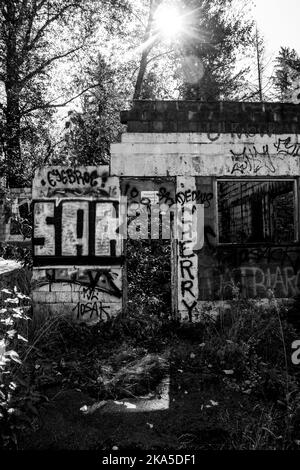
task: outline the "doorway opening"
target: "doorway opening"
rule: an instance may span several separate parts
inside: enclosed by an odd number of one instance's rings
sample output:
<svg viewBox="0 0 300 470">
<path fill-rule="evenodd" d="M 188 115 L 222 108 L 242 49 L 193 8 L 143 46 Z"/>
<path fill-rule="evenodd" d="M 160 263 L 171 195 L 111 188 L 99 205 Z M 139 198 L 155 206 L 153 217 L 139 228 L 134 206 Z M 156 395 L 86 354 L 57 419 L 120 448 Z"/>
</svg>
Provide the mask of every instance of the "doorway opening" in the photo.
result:
<svg viewBox="0 0 300 470">
<path fill-rule="evenodd" d="M 173 241 L 173 231 L 175 200 L 175 179 L 145 179 L 126 178 L 121 181 L 121 188 L 122 196 L 127 198 L 127 235 L 125 254 L 126 259 L 127 303 L 127 311 L 128 315 L 166 319 L 171 317 L 174 311 L 174 294 L 171 289 L 174 284 Z"/>
</svg>

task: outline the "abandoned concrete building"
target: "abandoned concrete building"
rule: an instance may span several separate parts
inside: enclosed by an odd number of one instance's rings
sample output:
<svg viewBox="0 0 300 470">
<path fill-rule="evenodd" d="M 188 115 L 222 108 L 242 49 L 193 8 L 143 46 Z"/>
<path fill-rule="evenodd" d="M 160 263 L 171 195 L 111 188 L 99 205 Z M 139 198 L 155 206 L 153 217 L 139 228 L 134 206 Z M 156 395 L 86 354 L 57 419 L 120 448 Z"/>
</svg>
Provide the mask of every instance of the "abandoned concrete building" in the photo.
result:
<svg viewBox="0 0 300 470">
<path fill-rule="evenodd" d="M 41 316 L 50 313 L 70 313 L 76 319 L 89 321 L 110 318 L 126 307 L 126 258 L 124 248 L 126 237 L 120 228 L 120 219 L 145 212 L 152 215 L 150 232 L 155 236 L 162 233 L 156 222 L 168 211 L 172 212 L 168 226 L 172 251 L 172 306 L 174 315 L 185 321 L 198 321 L 205 305 L 219 305 L 237 297 L 258 299 L 291 298 L 300 295 L 299 193 L 300 161 L 300 104 L 175 101 L 135 101 L 131 110 L 121 112 L 121 122 L 127 126 L 120 143 L 112 144 L 110 167 L 91 167 L 81 168 L 45 167 L 36 172 L 32 193 L 34 219 L 33 240 L 34 269 L 33 274 L 33 296 L 34 308 Z M 178 212 L 186 214 L 186 227 L 178 238 L 174 225 Z M 142 232 L 134 224 L 129 227 L 133 233 Z M 154 224 L 153 215 L 156 209 L 160 215 Z"/>
</svg>

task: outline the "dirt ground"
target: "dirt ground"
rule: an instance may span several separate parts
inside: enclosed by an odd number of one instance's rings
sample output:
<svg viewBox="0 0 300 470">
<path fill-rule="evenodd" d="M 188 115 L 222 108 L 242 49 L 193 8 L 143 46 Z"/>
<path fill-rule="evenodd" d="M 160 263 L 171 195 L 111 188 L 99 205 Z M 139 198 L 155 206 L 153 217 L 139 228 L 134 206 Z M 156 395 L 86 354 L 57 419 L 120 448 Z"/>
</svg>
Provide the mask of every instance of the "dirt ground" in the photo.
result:
<svg viewBox="0 0 300 470">
<path fill-rule="evenodd" d="M 149 450 L 156 451 L 193 449 L 198 450 L 211 450 L 240 448 L 243 431 L 248 429 L 252 422 L 254 428 L 260 420 L 261 407 L 257 407 L 257 401 L 246 394 L 229 391 L 222 387 L 216 374 L 208 369 L 204 371 L 192 367 L 193 360 L 183 363 L 173 362 L 171 353 L 170 362 L 169 386 L 163 397 L 159 387 L 155 396 L 142 399 L 143 406 L 140 406 L 141 399 L 122 399 L 127 406 L 117 401 L 110 400 L 90 414 L 86 414 L 80 409 L 89 409 L 98 402 L 82 391 L 71 389 L 66 390 L 54 389 L 48 390 L 49 402 L 42 405 L 39 409 L 39 415 L 35 423 L 35 429 L 20 437 L 19 446 L 20 450 L 90 450 L 107 451 L 116 447 L 120 450 Z M 245 438 L 244 447 L 259 446 L 259 442 L 252 443 Z M 263 438 L 254 431 L 257 440 Z"/>
<path fill-rule="evenodd" d="M 24 437 L 20 444 L 20 449 L 35 450 L 108 450 L 116 446 L 120 449 L 162 450 L 169 449 L 178 449 L 187 447 L 216 448 L 229 448 L 230 431 L 220 424 L 223 419 L 220 415 L 226 410 L 237 409 L 237 402 L 242 410 L 249 408 L 249 400 L 244 397 L 230 396 L 225 397 L 221 390 L 218 394 L 214 391 L 200 389 L 197 385 L 197 377 L 185 373 L 173 378 L 173 385 L 170 395 L 170 405 L 168 409 L 159 411 L 134 412 L 130 410 L 116 411 L 107 411 L 99 409 L 90 415 L 85 415 L 79 410 L 85 405 L 91 405 L 95 402 L 88 396 L 75 390 L 64 391 L 48 404 L 42 406 L 40 410 L 40 424 L 37 430 Z M 223 404 L 211 406 L 211 400 Z M 211 408 L 205 408 L 206 404 Z"/>
</svg>

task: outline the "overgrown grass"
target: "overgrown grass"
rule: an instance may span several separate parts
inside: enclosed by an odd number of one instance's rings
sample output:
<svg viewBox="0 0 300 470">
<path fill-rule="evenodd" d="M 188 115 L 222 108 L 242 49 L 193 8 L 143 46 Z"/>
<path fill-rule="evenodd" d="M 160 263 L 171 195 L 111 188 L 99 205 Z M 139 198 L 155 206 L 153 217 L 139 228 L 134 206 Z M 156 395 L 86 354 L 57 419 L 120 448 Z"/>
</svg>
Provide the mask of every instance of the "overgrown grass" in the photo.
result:
<svg viewBox="0 0 300 470">
<path fill-rule="evenodd" d="M 186 338 L 184 344 L 184 352 L 179 340 L 178 347 L 173 348 L 176 366 L 195 372 L 201 370 L 203 381 L 202 387 L 212 386 L 216 389 L 221 388 L 226 396 L 234 395 L 237 406 L 229 410 L 225 408 L 219 416 L 219 424 L 229 430 L 228 447 L 236 449 L 283 449 L 298 448 L 300 441 L 300 411 L 299 372 L 295 370 L 288 355 L 292 343 L 299 335 L 286 319 L 286 311 L 273 302 L 268 308 L 257 307 L 250 301 L 232 303 L 233 308 L 215 319 L 205 314 L 197 327 L 184 325 L 179 328 L 179 336 Z M 248 397 L 249 407 L 245 406 L 242 412 L 239 408 L 239 400 L 244 398 Z"/>
<path fill-rule="evenodd" d="M 33 407 L 34 395 L 23 376 L 23 367 L 21 356 L 26 348 L 28 340 L 28 322 L 30 319 L 28 315 L 30 299 L 16 289 L 13 291 L 6 289 L 1 290 L 0 321 L 0 448 L 12 449 L 17 447 L 17 433 L 24 428 L 30 419 L 30 415 Z"/>
<path fill-rule="evenodd" d="M 87 394 L 94 400 L 116 399 L 152 394 L 161 379 L 170 371 L 172 388 L 183 370 L 190 384 L 195 378 L 202 394 L 223 392 L 224 400 L 219 406 L 214 421 L 218 427 L 208 435 L 206 444 L 201 430 L 188 432 L 179 437 L 180 448 L 211 449 L 292 449 L 300 447 L 300 413 L 299 372 L 290 362 L 290 346 L 299 335 L 286 319 L 286 311 L 271 301 L 268 308 L 257 307 L 251 302 L 236 301 L 230 310 L 214 318 L 207 312 L 198 324 L 179 324 L 153 312 L 141 314 L 136 307 L 127 318 L 120 318 L 90 327 L 73 323 L 63 317 L 51 317 L 35 331 L 28 327 L 28 319 L 13 317 L 17 313 L 28 316 L 23 307 L 22 294 L 7 294 L 11 300 L 2 304 L 1 317 L 1 339 L 7 350 L 17 351 L 18 356 L 11 355 L 10 360 L 3 361 L 1 375 L 1 394 L 2 430 L 2 446 L 13 448 L 17 446 L 16 436 L 28 426 L 38 426 L 38 408 L 43 401 L 53 400 L 64 390 L 77 389 Z M 28 342 L 22 340 L 15 335 L 22 335 Z M 213 439 L 218 432 L 222 438 Z"/>
</svg>

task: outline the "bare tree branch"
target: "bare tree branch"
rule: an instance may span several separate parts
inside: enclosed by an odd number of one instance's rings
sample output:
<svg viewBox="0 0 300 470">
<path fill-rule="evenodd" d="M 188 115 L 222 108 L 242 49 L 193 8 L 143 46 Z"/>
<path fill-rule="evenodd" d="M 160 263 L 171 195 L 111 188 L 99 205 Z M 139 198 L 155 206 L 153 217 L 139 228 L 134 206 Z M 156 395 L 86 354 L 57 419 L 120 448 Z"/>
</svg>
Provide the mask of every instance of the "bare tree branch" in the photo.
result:
<svg viewBox="0 0 300 470">
<path fill-rule="evenodd" d="M 52 145 L 50 141 L 48 145 L 47 153 L 44 159 L 43 164 L 46 165 L 50 157 L 53 153 L 55 148 L 56 147 L 63 142 L 64 142 L 65 139 L 63 138 L 61 139 L 53 144 Z"/>
<path fill-rule="evenodd" d="M 73 101 L 77 98 L 81 96 L 88 91 L 97 87 L 101 84 L 97 83 L 98 84 L 91 85 L 86 88 L 76 95 L 69 99 L 61 103 L 55 104 L 53 102 L 59 98 L 57 98 L 47 103 L 43 104 L 27 109 L 28 110 L 24 109 L 22 112 L 23 117 L 24 116 L 30 114 L 30 113 L 39 109 L 45 109 L 63 107 Z"/>
<path fill-rule="evenodd" d="M 163 53 L 158 54 L 152 57 L 148 60 L 147 61 L 147 65 L 154 60 L 155 60 L 165 55 L 167 55 L 173 52 L 173 50 L 169 50 Z"/>
<path fill-rule="evenodd" d="M 32 79 L 34 76 L 39 74 L 43 72 L 43 70 L 47 67 L 53 62 L 57 60 L 61 59 L 76 52 L 81 49 L 84 45 L 81 45 L 73 49 L 67 51 L 61 54 L 56 54 L 58 55 L 53 56 L 41 64 L 41 65 L 31 72 L 21 80 L 20 81 L 20 85 L 22 88 L 25 84 L 25 83 Z"/>
<path fill-rule="evenodd" d="M 143 26 L 146 28 L 146 24 L 144 22 L 134 11 L 130 11 L 130 12 L 142 25 Z"/>
</svg>

